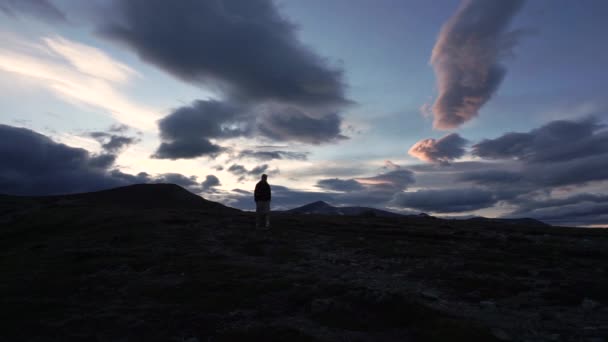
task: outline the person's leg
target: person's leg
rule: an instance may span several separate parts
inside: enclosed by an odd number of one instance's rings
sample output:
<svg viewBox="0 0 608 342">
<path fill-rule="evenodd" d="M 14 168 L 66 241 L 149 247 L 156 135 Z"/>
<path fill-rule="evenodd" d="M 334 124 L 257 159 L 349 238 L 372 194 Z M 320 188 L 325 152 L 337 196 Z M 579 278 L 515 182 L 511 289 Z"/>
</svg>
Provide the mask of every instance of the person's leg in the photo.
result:
<svg viewBox="0 0 608 342">
<path fill-rule="evenodd" d="M 256 228 L 258 228 L 262 226 L 263 212 L 261 202 L 256 202 Z"/>
<path fill-rule="evenodd" d="M 270 228 L 270 201 L 268 201 L 267 203 L 266 201 L 265 212 L 265 226 L 266 228 Z"/>
</svg>

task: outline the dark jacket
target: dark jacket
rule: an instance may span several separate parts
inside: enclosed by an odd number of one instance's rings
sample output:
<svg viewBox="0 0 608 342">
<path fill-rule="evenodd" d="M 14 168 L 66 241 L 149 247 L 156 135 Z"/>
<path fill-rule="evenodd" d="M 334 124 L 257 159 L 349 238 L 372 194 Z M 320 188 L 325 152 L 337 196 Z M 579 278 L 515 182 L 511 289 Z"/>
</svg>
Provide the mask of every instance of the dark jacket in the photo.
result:
<svg viewBox="0 0 608 342">
<path fill-rule="evenodd" d="M 270 201 L 271 199 L 271 190 L 269 185 L 266 181 L 260 180 L 256 185 L 254 193 L 254 198 L 256 202 L 259 201 Z"/>
</svg>

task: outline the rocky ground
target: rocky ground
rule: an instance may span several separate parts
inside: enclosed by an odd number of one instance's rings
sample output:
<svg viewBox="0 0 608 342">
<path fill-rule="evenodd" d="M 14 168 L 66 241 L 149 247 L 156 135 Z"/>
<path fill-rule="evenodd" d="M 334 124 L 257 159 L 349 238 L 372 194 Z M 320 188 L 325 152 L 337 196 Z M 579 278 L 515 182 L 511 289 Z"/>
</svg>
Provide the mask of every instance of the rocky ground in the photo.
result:
<svg viewBox="0 0 608 342">
<path fill-rule="evenodd" d="M 171 201 L 140 206 L 128 205 L 128 201 L 93 201 L 94 197 L 20 198 L 0 196 L 0 341 L 430 341 L 606 341 L 608 336 L 608 231 L 597 229 L 542 227 L 484 222 L 451 221 L 429 218 L 400 218 L 274 215 L 270 231 L 254 230 L 254 215 L 219 206 L 171 205 Z"/>
</svg>

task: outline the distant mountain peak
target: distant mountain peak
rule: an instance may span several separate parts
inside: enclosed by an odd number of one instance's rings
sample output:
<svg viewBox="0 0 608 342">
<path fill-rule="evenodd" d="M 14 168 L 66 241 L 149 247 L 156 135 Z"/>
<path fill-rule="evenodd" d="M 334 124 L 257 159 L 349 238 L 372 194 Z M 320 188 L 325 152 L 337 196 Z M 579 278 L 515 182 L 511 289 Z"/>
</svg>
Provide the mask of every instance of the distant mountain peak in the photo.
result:
<svg viewBox="0 0 608 342">
<path fill-rule="evenodd" d="M 332 207 L 333 209 L 333 206 L 324 201 L 323 201 L 319 200 L 321 201 L 316 201 L 311 203 L 305 206 L 316 207 Z"/>
<path fill-rule="evenodd" d="M 348 216 L 377 216 L 390 217 L 403 216 L 399 214 L 374 208 L 362 207 L 349 207 L 333 206 L 324 201 L 317 201 L 295 208 L 285 211 L 289 213 L 302 214 L 333 215 Z"/>
</svg>

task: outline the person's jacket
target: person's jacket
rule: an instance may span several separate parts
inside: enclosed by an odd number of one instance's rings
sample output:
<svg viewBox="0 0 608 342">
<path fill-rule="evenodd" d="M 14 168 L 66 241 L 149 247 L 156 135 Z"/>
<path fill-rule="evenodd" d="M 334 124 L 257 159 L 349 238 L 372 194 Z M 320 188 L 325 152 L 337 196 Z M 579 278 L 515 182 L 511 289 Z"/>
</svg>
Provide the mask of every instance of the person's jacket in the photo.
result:
<svg viewBox="0 0 608 342">
<path fill-rule="evenodd" d="M 256 185 L 254 193 L 254 198 L 256 202 L 259 201 L 270 201 L 271 199 L 271 190 L 269 184 L 265 181 L 259 181 Z"/>
</svg>

